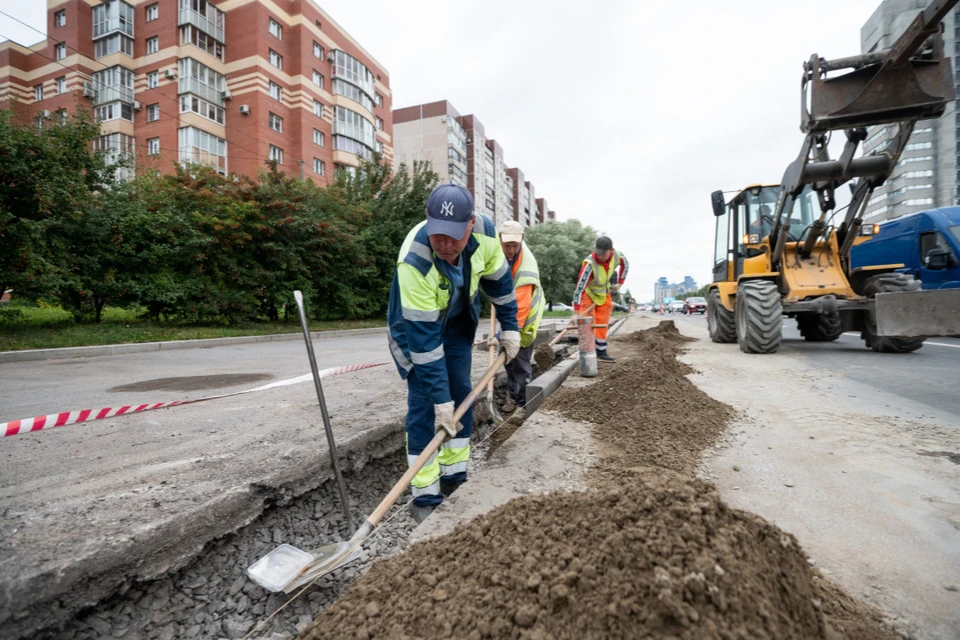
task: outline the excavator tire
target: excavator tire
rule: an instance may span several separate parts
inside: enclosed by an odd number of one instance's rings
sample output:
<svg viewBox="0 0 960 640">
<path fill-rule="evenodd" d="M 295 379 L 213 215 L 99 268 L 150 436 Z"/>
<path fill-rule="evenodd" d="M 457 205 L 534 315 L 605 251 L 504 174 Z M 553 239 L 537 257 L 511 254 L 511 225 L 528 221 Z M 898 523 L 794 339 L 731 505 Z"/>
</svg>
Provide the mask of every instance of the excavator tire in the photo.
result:
<svg viewBox="0 0 960 640">
<path fill-rule="evenodd" d="M 805 312 L 807 313 L 797 313 L 797 325 L 800 332 L 806 341 L 816 342 L 833 341 L 837 340 L 843 333 L 841 320 L 839 314 L 822 314 Z"/>
<path fill-rule="evenodd" d="M 735 308 L 737 338 L 742 352 L 763 354 L 776 352 L 781 345 L 782 333 L 782 299 L 776 284 L 766 281 L 754 280 L 739 283 Z"/>
<path fill-rule="evenodd" d="M 866 347 L 876 352 L 895 353 L 906 353 L 918 350 L 926 338 L 896 338 L 877 335 L 875 318 L 872 312 L 867 312 L 861 337 L 865 342 Z M 915 279 L 911 275 L 899 273 L 886 273 L 869 278 L 865 283 L 863 289 L 863 295 L 872 299 L 877 293 L 916 291 L 921 289 L 921 282 Z"/>
<path fill-rule="evenodd" d="M 719 291 L 715 289 L 709 293 L 708 298 L 707 322 L 709 334 L 712 341 L 716 343 L 733 343 L 737 341 L 736 327 L 733 313 L 727 310 L 723 305 L 721 301 Z"/>
</svg>

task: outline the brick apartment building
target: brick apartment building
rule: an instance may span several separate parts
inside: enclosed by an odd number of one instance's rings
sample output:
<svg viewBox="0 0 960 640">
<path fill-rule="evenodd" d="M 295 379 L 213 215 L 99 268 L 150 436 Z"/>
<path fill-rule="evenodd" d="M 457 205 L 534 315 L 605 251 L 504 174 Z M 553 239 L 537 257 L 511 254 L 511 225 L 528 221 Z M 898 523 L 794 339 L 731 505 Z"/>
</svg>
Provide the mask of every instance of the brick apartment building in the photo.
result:
<svg viewBox="0 0 960 640">
<path fill-rule="evenodd" d="M 448 100 L 397 109 L 393 114 L 395 164 L 405 163 L 409 168 L 416 161 L 429 161 L 443 182 L 453 182 L 467 187 L 473 195 L 477 208 L 490 216 L 498 226 L 510 218 L 528 226 L 555 219 L 555 212 L 548 210 L 545 199 L 535 200 L 533 184 L 524 181 L 523 173 L 518 168 L 508 168 L 505 162 L 503 149 L 494 139 L 488 138 L 483 125 L 475 115 L 462 116 Z"/>
<path fill-rule="evenodd" d="M 388 72 L 312 0 L 47 0 L 47 40 L 29 47 L 10 42 L 0 43 L 0 108 L 12 109 L 20 120 L 48 127 L 75 109 L 90 109 L 101 122 L 100 148 L 134 156 L 137 170 L 151 168 L 172 173 L 175 162 L 198 162 L 221 171 L 256 176 L 267 158 L 276 160 L 287 173 L 306 176 L 324 185 L 331 180 L 336 166 L 356 166 L 359 157 L 369 158 L 376 151 L 392 164 L 392 102 Z"/>
</svg>

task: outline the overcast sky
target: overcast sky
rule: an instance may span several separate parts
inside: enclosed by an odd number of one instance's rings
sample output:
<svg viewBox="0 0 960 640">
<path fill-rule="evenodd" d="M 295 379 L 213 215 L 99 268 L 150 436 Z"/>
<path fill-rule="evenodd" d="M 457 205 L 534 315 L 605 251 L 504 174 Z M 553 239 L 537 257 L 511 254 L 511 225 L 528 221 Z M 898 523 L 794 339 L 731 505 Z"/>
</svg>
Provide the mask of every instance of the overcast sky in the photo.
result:
<svg viewBox="0 0 960 640">
<path fill-rule="evenodd" d="M 799 113 L 801 66 L 813 52 L 830 59 L 859 53 L 859 29 L 879 4 L 879 0 L 809 0 L 805 2 L 746 0 L 636 1 L 488 0 L 482 3 L 433 0 L 327 0 L 319 4 L 390 72 L 395 108 L 448 98 L 462 114 L 475 114 L 504 149 L 507 166 L 519 166 L 561 220 L 576 218 L 608 234 L 632 262 L 627 287 L 641 300 L 652 300 L 654 280 L 665 275 L 672 283 L 690 274 L 702 285 L 710 280 L 715 235 L 708 194 L 714 189 L 733 190 L 754 182 L 777 183 L 800 149 Z M 45 2 L 0 0 L 0 8 L 45 31 Z M 40 35 L 0 15 L 0 34 L 23 43 L 36 43 Z"/>
</svg>

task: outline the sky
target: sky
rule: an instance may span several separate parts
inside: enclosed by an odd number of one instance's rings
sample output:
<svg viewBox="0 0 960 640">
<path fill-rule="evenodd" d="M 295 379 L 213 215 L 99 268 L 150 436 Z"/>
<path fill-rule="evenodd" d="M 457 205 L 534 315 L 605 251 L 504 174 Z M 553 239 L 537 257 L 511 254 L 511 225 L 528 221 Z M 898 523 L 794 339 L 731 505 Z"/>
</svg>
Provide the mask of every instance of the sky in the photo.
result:
<svg viewBox="0 0 960 640">
<path fill-rule="evenodd" d="M 561 220 L 576 218 L 611 237 L 632 265 L 626 286 L 641 301 L 652 300 L 654 281 L 662 275 L 675 283 L 690 274 L 701 286 L 710 280 L 714 249 L 714 222 L 708 196 L 715 189 L 731 191 L 753 183 L 777 183 L 800 149 L 800 83 L 803 63 L 814 53 L 830 59 L 858 54 L 860 29 L 880 0 L 808 0 L 802 3 L 761 0 L 691 0 L 681 3 L 658 0 L 598 0 L 588 4 L 563 0 L 488 0 L 478 3 L 449 0 L 320 0 L 319 5 L 389 71 L 395 108 L 448 99 L 462 115 L 475 114 L 504 150 L 506 166 L 520 168 Z M 45 31 L 45 2 L 0 0 L 0 9 Z M 22 43 L 36 43 L 42 36 L 0 15 L 0 35 Z"/>
</svg>

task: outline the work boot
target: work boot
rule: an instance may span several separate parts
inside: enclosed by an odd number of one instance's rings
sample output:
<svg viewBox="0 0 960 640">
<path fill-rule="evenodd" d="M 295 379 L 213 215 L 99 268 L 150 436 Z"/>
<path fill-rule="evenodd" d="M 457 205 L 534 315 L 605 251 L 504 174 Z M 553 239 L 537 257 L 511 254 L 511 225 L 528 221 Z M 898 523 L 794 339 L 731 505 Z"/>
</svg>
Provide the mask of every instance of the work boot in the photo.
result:
<svg viewBox="0 0 960 640">
<path fill-rule="evenodd" d="M 616 362 L 615 358 L 611 357 L 606 353 L 597 353 L 597 360 L 600 361 L 614 363 Z"/>
<path fill-rule="evenodd" d="M 423 522 L 435 510 L 437 505 L 419 505 L 414 502 L 411 502 L 409 508 L 411 514 L 418 524 Z"/>
<path fill-rule="evenodd" d="M 502 411 L 505 413 L 512 413 L 516 408 L 516 404 L 512 399 L 508 399 L 502 406 Z"/>
</svg>

